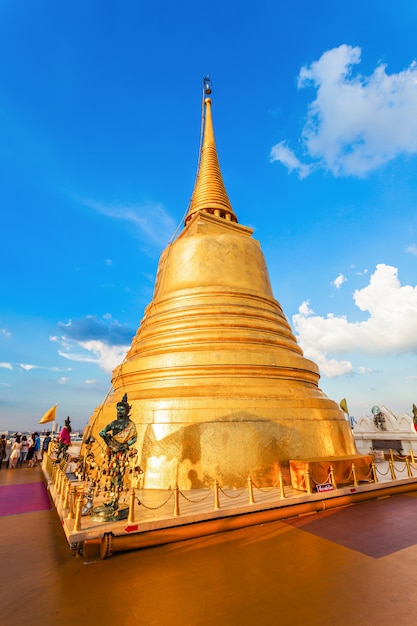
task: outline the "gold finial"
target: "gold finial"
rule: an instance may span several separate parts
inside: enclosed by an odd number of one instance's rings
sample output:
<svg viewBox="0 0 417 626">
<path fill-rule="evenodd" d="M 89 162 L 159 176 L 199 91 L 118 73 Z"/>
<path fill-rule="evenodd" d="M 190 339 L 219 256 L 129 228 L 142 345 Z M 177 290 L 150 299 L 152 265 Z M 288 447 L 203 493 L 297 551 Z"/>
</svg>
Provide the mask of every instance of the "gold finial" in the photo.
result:
<svg viewBox="0 0 417 626">
<path fill-rule="evenodd" d="M 212 94 L 212 84 L 208 74 L 203 81 L 203 110 L 205 114 L 203 118 L 204 122 L 204 139 L 200 154 L 198 173 L 185 223 L 189 221 L 192 215 L 199 211 L 210 213 L 227 221 L 238 222 L 237 218 L 233 210 L 225 188 L 220 169 L 214 135 L 211 109 L 212 99 L 205 96 Z"/>
</svg>

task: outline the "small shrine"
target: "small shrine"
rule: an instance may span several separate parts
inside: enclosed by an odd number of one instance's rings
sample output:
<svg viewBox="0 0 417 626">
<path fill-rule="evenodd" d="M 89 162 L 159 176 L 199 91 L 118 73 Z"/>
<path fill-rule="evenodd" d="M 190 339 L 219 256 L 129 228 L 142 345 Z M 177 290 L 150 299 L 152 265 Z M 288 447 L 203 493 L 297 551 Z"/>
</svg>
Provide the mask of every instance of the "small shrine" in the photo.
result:
<svg viewBox="0 0 417 626">
<path fill-rule="evenodd" d="M 376 453 L 378 452 L 387 453 L 391 449 L 395 455 L 407 455 L 411 451 L 417 454 L 417 407 L 413 404 L 413 417 L 406 413 L 396 416 L 393 411 L 382 405 L 381 407 L 374 405 L 371 410 L 371 415 L 363 416 L 353 422 L 353 434 L 358 451 L 362 454 Z M 375 454 L 376 458 L 379 454 Z"/>
</svg>

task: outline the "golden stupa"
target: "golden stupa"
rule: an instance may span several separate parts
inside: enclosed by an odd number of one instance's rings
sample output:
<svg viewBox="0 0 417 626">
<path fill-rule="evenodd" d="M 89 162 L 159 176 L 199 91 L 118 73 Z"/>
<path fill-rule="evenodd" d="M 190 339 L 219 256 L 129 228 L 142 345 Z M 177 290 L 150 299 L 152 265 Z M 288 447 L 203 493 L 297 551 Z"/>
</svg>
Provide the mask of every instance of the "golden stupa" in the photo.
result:
<svg viewBox="0 0 417 626">
<path fill-rule="evenodd" d="M 290 459 L 342 457 L 357 454 L 350 425 L 337 403 L 329 399 L 318 387 L 319 373 L 317 365 L 305 358 L 279 303 L 274 298 L 264 257 L 258 241 L 252 238 L 253 230 L 240 224 L 230 202 L 221 175 L 213 129 L 209 81 L 205 81 L 203 90 L 204 138 L 200 152 L 198 173 L 183 230 L 161 255 L 153 295 L 124 361 L 113 371 L 111 392 L 91 417 L 88 432 L 98 439 L 100 430 L 115 418 L 115 407 L 126 392 L 138 435 L 135 445 L 144 474 L 143 487 L 166 489 L 177 484 L 181 490 L 212 485 L 215 479 L 223 487 L 238 487 L 245 484 L 249 475 L 261 486 L 276 484 L 277 468 L 287 467 Z"/>
</svg>

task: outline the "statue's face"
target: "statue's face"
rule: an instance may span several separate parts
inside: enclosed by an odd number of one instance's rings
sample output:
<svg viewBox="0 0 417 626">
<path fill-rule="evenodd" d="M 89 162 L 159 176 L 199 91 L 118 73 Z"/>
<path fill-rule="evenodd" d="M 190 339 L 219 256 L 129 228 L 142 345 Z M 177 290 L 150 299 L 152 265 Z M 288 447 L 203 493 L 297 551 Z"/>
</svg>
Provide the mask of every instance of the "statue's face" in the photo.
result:
<svg viewBox="0 0 417 626">
<path fill-rule="evenodd" d="M 118 419 L 122 419 L 126 417 L 127 413 L 126 409 L 124 405 L 118 405 L 117 408 L 117 415 Z"/>
</svg>

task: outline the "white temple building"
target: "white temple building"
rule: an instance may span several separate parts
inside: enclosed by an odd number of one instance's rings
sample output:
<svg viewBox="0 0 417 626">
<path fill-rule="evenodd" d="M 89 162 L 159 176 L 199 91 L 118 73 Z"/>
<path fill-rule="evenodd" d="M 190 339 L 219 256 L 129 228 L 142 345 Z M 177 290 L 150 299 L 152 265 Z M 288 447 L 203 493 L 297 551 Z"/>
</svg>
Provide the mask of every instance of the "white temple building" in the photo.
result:
<svg viewBox="0 0 417 626">
<path fill-rule="evenodd" d="M 380 407 L 374 405 L 371 416 L 363 416 L 353 422 L 353 433 L 358 452 L 361 454 L 367 454 L 371 451 L 382 451 L 387 452 L 391 449 L 395 454 L 406 455 L 411 451 L 417 454 L 417 434 L 412 417 L 406 413 L 397 416 L 389 409 L 384 406 Z"/>
</svg>

